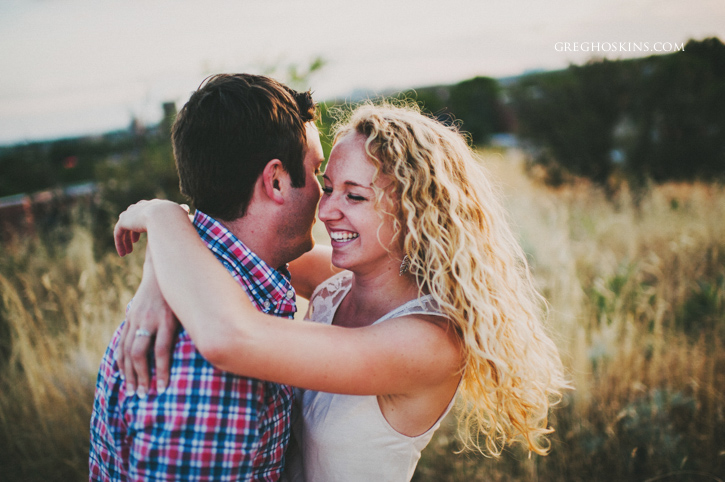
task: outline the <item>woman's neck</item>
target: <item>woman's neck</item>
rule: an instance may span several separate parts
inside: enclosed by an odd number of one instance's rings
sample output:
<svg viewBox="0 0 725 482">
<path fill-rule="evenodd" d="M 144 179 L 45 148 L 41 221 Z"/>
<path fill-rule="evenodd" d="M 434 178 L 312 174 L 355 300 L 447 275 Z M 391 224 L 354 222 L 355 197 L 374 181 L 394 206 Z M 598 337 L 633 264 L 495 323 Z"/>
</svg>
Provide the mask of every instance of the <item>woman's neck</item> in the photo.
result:
<svg viewBox="0 0 725 482">
<path fill-rule="evenodd" d="M 418 297 L 418 289 L 414 279 L 410 274 L 400 276 L 397 269 L 373 273 L 361 273 L 353 272 L 352 285 L 349 292 L 339 306 L 335 317 L 334 324 L 350 327 L 368 326 L 389 312 L 407 302 Z"/>
</svg>

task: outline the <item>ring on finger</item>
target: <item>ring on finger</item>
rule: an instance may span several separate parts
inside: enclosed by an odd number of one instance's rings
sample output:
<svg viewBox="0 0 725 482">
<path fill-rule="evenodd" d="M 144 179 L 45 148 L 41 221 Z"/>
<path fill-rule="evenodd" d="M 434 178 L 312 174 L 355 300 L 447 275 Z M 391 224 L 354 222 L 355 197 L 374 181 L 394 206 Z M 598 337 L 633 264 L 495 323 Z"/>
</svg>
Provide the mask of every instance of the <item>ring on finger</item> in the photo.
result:
<svg viewBox="0 0 725 482">
<path fill-rule="evenodd" d="M 148 330 L 141 328 L 140 328 L 135 331 L 135 337 L 149 337 L 152 335 L 151 334 Z"/>
</svg>

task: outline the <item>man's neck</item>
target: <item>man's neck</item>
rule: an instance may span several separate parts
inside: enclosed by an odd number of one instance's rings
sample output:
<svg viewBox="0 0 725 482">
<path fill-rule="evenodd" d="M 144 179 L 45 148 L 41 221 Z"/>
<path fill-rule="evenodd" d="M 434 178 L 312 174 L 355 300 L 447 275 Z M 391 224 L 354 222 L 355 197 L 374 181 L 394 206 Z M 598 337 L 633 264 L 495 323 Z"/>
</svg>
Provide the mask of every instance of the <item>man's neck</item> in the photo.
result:
<svg viewBox="0 0 725 482">
<path fill-rule="evenodd" d="M 262 222 L 252 218 L 254 217 L 248 214 L 243 217 L 230 221 L 218 221 L 223 225 L 243 243 L 248 248 L 272 268 L 276 269 L 288 262 L 281 257 L 275 242 L 275 229 L 271 224 Z"/>
</svg>

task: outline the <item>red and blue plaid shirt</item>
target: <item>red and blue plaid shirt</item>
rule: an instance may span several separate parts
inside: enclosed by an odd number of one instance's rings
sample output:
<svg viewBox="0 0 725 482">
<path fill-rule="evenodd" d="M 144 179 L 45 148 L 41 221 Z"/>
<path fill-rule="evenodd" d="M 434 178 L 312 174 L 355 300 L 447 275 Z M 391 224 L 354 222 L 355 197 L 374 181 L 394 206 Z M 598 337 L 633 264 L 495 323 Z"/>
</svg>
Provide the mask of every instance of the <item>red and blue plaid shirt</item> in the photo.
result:
<svg viewBox="0 0 725 482">
<path fill-rule="evenodd" d="M 154 480 L 275 481 L 280 477 L 290 430 L 290 414 L 293 398 L 292 387 L 238 376 L 215 369 L 197 351 L 187 332 L 182 329 L 174 347 L 169 386 L 163 394 L 157 393 L 154 375 L 147 397 L 127 396 L 115 359 L 121 327 L 116 332 L 101 362 L 91 420 L 90 481 Z M 197 211 L 193 222 L 203 241 L 242 286 L 258 309 L 266 313 L 292 318 L 296 310 L 294 292 L 289 280 L 289 273 L 273 270 L 216 220 Z"/>
</svg>

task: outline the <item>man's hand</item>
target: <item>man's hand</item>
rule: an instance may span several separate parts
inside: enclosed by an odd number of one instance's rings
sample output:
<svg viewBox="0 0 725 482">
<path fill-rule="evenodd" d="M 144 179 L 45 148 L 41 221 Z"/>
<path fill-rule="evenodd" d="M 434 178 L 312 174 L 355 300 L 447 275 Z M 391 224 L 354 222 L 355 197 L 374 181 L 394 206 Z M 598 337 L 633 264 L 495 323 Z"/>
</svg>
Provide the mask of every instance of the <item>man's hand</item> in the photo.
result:
<svg viewBox="0 0 725 482">
<path fill-rule="evenodd" d="M 180 325 L 164 298 L 157 283 L 149 251 L 147 254 L 143 278 L 130 306 L 117 351 L 117 362 L 125 378 L 127 394 L 137 393 L 142 399 L 148 394 L 150 383 L 150 373 L 148 362 L 152 341 L 154 342 L 154 349 L 156 372 L 156 389 L 159 394 L 163 393 L 168 385 L 169 377 L 169 370 L 176 331 Z"/>
</svg>

